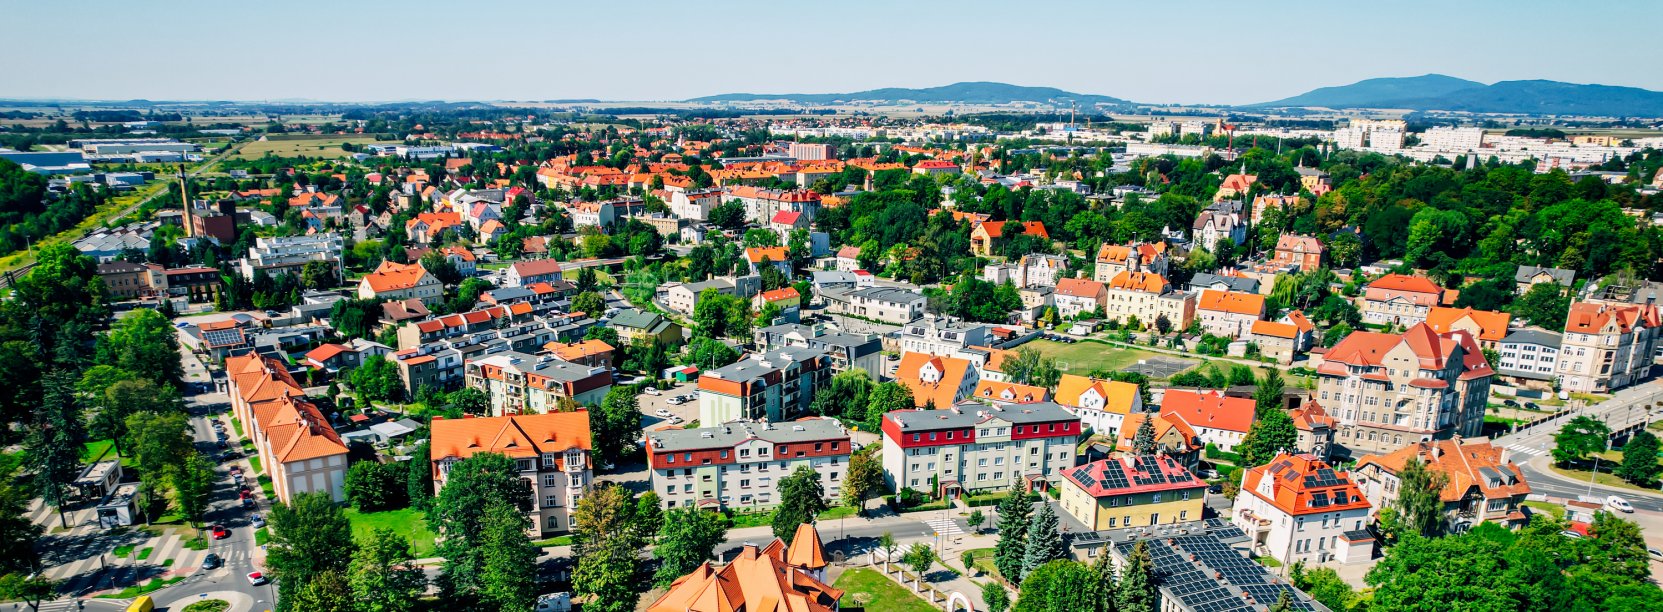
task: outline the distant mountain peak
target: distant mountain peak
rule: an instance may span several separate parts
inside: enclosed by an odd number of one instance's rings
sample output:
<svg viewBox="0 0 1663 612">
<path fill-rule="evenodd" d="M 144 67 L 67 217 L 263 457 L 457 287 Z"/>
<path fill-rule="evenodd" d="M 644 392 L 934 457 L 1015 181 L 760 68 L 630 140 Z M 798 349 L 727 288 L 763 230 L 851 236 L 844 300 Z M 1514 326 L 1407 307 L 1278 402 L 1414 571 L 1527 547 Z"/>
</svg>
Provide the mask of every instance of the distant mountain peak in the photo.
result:
<svg viewBox="0 0 1663 612">
<path fill-rule="evenodd" d="M 965 103 L 1002 104 L 1016 102 L 1077 102 L 1083 107 L 1099 104 L 1119 105 L 1128 104 L 1125 100 L 1108 96 L 1075 93 L 1051 87 L 1032 87 L 985 81 L 969 81 L 929 88 L 884 88 L 853 92 L 812 94 L 802 93 L 776 94 L 732 93 L 694 98 L 689 102 L 731 102 L 773 100 L 783 100 L 808 104 L 825 104 L 853 101 L 908 101 L 922 103 Z"/>
<path fill-rule="evenodd" d="M 1488 85 L 1439 74 L 1429 74 L 1416 77 L 1368 79 L 1347 85 L 1319 88 L 1293 97 L 1249 106 L 1265 107 L 1385 108 L 1541 115 L 1582 115 L 1628 117 L 1663 117 L 1663 93 L 1634 87 L 1570 83 L 1540 79 L 1503 81 Z"/>
</svg>

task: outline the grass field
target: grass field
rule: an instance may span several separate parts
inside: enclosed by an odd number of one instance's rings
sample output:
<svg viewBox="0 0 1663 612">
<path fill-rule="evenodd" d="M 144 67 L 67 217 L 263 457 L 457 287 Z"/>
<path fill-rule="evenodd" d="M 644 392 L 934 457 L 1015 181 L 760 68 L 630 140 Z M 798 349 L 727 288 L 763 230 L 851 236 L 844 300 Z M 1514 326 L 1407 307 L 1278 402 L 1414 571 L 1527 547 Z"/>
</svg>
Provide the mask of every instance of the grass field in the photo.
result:
<svg viewBox="0 0 1663 612">
<path fill-rule="evenodd" d="M 1024 344 L 1019 348 L 1033 348 L 1039 351 L 1042 355 L 1055 358 L 1060 368 L 1067 372 L 1083 376 L 1096 369 L 1121 370 L 1137 364 L 1140 360 L 1168 356 L 1143 350 L 1118 348 L 1104 343 L 1092 341 L 1082 341 L 1072 344 L 1061 343 L 1043 339 L 1037 339 Z"/>
<path fill-rule="evenodd" d="M 435 548 L 436 535 L 428 526 L 422 512 L 414 509 L 408 509 L 369 513 L 362 513 L 350 507 L 344 511 L 351 525 L 354 539 L 361 541 L 368 539 L 376 529 L 389 528 L 411 542 L 414 554 L 419 558 L 430 556 Z"/>
<path fill-rule="evenodd" d="M 356 145 L 371 144 L 378 141 L 372 136 L 352 135 L 319 135 L 308 137 L 248 142 L 237 154 L 238 159 L 259 159 L 268 153 L 280 157 L 339 158 L 347 157 L 352 154 L 339 147 L 343 143 L 350 143 Z"/>
<path fill-rule="evenodd" d="M 1529 501 L 1524 501 L 1523 505 L 1539 512 L 1548 514 L 1556 518 L 1562 518 L 1565 514 L 1565 508 L 1560 505 L 1547 502 Z"/>
<path fill-rule="evenodd" d="M 1602 460 L 1601 472 L 1592 475 L 1594 479 L 1594 483 L 1603 486 L 1639 491 L 1657 492 L 1657 489 L 1640 487 L 1632 484 L 1613 474 L 1603 471 L 1605 467 Z M 1554 472 L 1562 477 L 1583 483 L 1589 482 L 1591 474 L 1589 471 L 1570 468 L 1564 468 L 1550 464 L 1549 468 Z"/>
<path fill-rule="evenodd" d="M 875 570 L 860 568 L 846 570 L 833 585 L 847 592 L 842 603 L 862 606 L 869 612 L 940 612 L 935 607 Z"/>
</svg>

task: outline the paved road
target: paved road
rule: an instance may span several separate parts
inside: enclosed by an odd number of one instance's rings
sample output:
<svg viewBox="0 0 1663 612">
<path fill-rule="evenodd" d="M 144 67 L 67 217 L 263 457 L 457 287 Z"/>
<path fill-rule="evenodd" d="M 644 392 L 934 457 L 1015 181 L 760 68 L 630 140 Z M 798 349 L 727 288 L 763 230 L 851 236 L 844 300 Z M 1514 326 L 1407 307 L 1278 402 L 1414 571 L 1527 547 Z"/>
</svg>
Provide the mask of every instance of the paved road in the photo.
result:
<svg viewBox="0 0 1663 612">
<path fill-rule="evenodd" d="M 1560 476 L 1549 469 L 1554 435 L 1573 417 L 1586 415 L 1601 419 L 1614 431 L 1655 417 L 1663 417 L 1663 410 L 1647 411 L 1646 406 L 1663 400 L 1663 381 L 1654 380 L 1616 392 L 1608 401 L 1564 413 L 1558 417 L 1495 439 L 1494 444 L 1507 448 L 1519 462 L 1521 469 L 1534 492 L 1559 497 L 1575 498 L 1580 495 L 1619 496 L 1629 500 L 1636 509 L 1663 512 L 1663 496 L 1610 487 L 1589 484 Z"/>
</svg>

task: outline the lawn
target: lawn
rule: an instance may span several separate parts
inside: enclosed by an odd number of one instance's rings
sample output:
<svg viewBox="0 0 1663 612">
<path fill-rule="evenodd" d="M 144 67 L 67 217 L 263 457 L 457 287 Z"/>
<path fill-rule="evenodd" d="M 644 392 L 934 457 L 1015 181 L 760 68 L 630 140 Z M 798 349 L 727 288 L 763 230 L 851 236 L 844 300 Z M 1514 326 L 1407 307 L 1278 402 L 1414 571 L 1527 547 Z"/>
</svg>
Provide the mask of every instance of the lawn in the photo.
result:
<svg viewBox="0 0 1663 612">
<path fill-rule="evenodd" d="M 353 154 L 343 150 L 340 145 L 347 142 L 356 145 L 372 144 L 378 142 L 373 136 L 351 135 L 317 135 L 291 138 L 285 138 L 248 142 L 236 154 L 237 159 L 259 159 L 268 153 L 281 157 L 325 158 L 332 159 L 349 157 Z"/>
<path fill-rule="evenodd" d="M 1612 474 L 1602 471 L 1594 475 L 1595 484 L 1617 488 L 1639 491 L 1656 492 L 1657 489 L 1638 487 Z M 1590 471 L 1571 468 L 1564 468 L 1550 464 L 1550 469 L 1560 476 L 1583 483 L 1590 482 Z"/>
<path fill-rule="evenodd" d="M 1562 519 L 1565 514 L 1565 508 L 1558 504 L 1540 501 L 1524 501 L 1523 505 L 1539 512 L 1548 514 L 1557 519 Z"/>
<path fill-rule="evenodd" d="M 564 546 L 571 546 L 575 540 L 572 535 L 563 535 L 558 537 L 533 542 L 534 546 L 541 548 Z"/>
<path fill-rule="evenodd" d="M 842 603 L 862 606 L 869 612 L 940 612 L 937 608 L 877 571 L 863 568 L 856 568 L 845 571 L 832 586 L 847 592 Z"/>
<path fill-rule="evenodd" d="M 972 565 L 984 575 L 992 577 L 999 576 L 993 557 L 995 549 L 991 548 L 984 548 L 980 549 L 974 549 L 967 551 L 973 555 L 973 560 Z"/>
<path fill-rule="evenodd" d="M 360 541 L 368 539 L 376 529 L 390 529 L 411 542 L 415 554 L 418 558 L 430 556 L 435 548 L 436 535 L 428 526 L 422 512 L 414 509 L 395 510 L 371 513 L 363 513 L 348 507 L 344 512 L 351 524 L 354 538 Z"/>
<path fill-rule="evenodd" d="M 80 459 L 85 462 L 89 462 L 103 458 L 104 454 L 110 450 L 113 445 L 112 441 L 108 440 L 100 440 L 94 441 L 86 442 Z"/>
<path fill-rule="evenodd" d="M 1141 360 L 1159 357 L 1172 357 L 1148 351 L 1115 347 L 1102 342 L 1087 340 L 1069 344 L 1042 339 L 1037 339 L 1021 345 L 1022 348 L 1032 348 L 1038 350 L 1042 355 L 1055 358 L 1059 368 L 1067 372 L 1079 375 L 1085 375 L 1094 370 L 1101 369 L 1119 371 L 1135 365 Z"/>
<path fill-rule="evenodd" d="M 117 599 L 129 599 L 153 592 L 184 580 L 185 576 L 177 576 L 165 579 L 157 578 L 145 584 L 132 586 L 115 593 L 99 595 L 98 598 Z"/>
<path fill-rule="evenodd" d="M 817 520 L 822 521 L 836 520 L 856 515 L 857 508 L 853 506 L 835 506 L 817 515 Z"/>
</svg>

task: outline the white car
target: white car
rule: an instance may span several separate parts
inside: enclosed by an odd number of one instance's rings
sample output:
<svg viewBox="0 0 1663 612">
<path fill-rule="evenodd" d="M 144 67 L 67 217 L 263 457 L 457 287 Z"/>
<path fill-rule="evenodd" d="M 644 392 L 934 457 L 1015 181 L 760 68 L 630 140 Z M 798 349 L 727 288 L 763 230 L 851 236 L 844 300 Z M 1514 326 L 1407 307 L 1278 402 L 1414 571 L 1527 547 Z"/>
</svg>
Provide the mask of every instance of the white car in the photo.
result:
<svg viewBox="0 0 1663 612">
<path fill-rule="evenodd" d="M 650 395 L 660 395 L 661 393 L 659 390 L 653 387 L 644 387 L 642 390 L 643 393 Z"/>
<path fill-rule="evenodd" d="M 659 409 L 654 412 L 655 416 L 664 417 L 668 417 L 673 416 L 671 412 L 665 409 Z"/>
<path fill-rule="evenodd" d="M 680 405 L 686 403 L 687 400 L 679 396 L 675 396 L 677 397 L 672 397 L 666 400 L 666 403 L 670 405 Z"/>
<path fill-rule="evenodd" d="M 260 572 L 256 571 L 247 574 L 247 578 L 251 585 L 256 586 L 267 584 L 267 578 Z"/>
<path fill-rule="evenodd" d="M 679 424 L 684 421 L 679 417 L 671 415 L 673 416 L 668 417 L 667 422 L 674 424 Z"/>
</svg>

